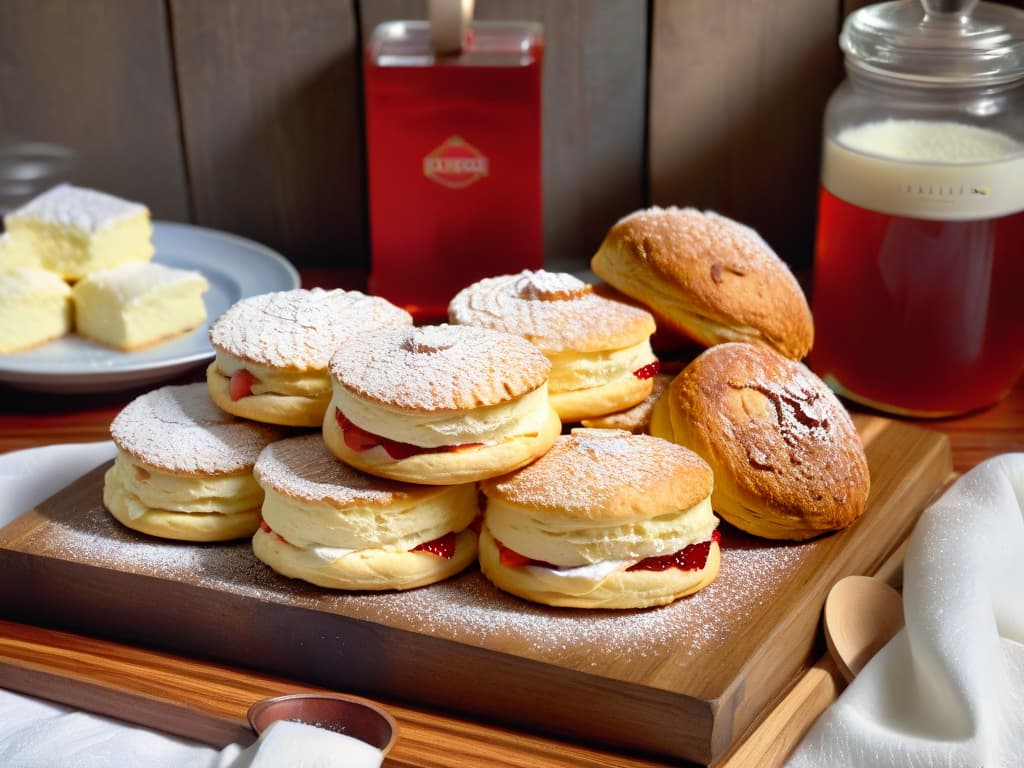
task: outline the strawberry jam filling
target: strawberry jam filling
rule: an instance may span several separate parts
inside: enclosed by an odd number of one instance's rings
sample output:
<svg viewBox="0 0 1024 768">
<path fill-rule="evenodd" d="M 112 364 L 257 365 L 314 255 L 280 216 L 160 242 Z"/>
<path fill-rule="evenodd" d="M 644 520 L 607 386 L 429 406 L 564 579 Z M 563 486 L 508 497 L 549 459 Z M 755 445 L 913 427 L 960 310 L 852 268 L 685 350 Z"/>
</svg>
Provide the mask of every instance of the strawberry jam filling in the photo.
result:
<svg viewBox="0 0 1024 768">
<path fill-rule="evenodd" d="M 673 567 L 682 570 L 700 570 L 704 568 L 709 555 L 712 542 L 720 542 L 721 538 L 720 533 L 716 530 L 708 541 L 692 544 L 672 554 L 647 558 L 628 567 L 626 571 L 638 571 L 642 570 L 663 571 Z M 499 552 L 499 560 L 502 566 L 510 567 L 537 566 L 555 570 L 565 570 L 565 568 L 528 557 L 516 552 L 495 539 Z"/>
<path fill-rule="evenodd" d="M 342 430 L 344 442 L 349 449 L 358 452 L 366 451 L 378 446 L 382 447 L 392 459 L 400 460 L 418 454 L 456 451 L 481 445 L 481 443 L 467 443 L 433 448 L 419 446 L 389 439 L 369 432 L 357 426 L 346 417 L 341 411 L 336 409 L 335 417 L 338 425 Z"/>
<path fill-rule="evenodd" d="M 229 384 L 229 393 L 232 401 L 236 401 L 252 394 L 252 386 L 256 379 L 254 375 L 245 369 L 240 369 L 231 376 Z"/>
<path fill-rule="evenodd" d="M 644 380 L 652 378 L 660 371 L 660 361 L 656 360 L 652 362 L 634 371 L 633 370 L 633 375 L 639 379 Z"/>
</svg>

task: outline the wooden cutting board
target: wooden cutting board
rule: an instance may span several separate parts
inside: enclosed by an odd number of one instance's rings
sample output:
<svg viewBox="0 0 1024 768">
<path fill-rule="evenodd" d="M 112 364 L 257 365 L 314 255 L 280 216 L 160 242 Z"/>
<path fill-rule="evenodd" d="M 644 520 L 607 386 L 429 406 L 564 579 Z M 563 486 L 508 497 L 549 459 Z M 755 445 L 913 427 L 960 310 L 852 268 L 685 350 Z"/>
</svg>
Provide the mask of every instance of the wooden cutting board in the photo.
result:
<svg viewBox="0 0 1024 768">
<path fill-rule="evenodd" d="M 0 530 L 0 605 L 3 617 L 49 625 L 244 666 L 340 690 L 427 705 L 585 742 L 709 764 L 725 752 L 820 653 L 818 623 L 826 592 L 837 579 L 852 573 L 871 573 L 906 537 L 921 511 L 950 478 L 953 464 L 945 435 L 877 417 L 856 417 L 872 473 L 872 490 L 865 515 L 845 531 L 805 543 L 775 543 L 750 537 L 723 525 L 722 562 L 719 578 L 702 592 L 663 608 L 621 612 L 556 609 L 532 605 L 498 592 L 474 569 L 444 583 L 403 593 L 337 593 L 278 576 L 252 556 L 248 543 L 200 545 L 160 541 L 123 528 L 102 507 L 102 466 Z"/>
</svg>

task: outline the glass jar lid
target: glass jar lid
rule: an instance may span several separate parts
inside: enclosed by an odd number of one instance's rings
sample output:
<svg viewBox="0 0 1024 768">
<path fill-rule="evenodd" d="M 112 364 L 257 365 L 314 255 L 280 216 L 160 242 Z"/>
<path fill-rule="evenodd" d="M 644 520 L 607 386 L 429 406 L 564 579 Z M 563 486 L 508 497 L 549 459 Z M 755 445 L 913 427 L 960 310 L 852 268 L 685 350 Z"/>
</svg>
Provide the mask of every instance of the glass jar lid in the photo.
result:
<svg viewBox="0 0 1024 768">
<path fill-rule="evenodd" d="M 943 84 L 993 84 L 1009 82 L 1024 77 L 1024 12 L 1008 6 L 974 0 L 895 0 L 865 7 L 850 14 L 843 24 L 839 42 L 848 62 L 888 77 Z"/>
</svg>

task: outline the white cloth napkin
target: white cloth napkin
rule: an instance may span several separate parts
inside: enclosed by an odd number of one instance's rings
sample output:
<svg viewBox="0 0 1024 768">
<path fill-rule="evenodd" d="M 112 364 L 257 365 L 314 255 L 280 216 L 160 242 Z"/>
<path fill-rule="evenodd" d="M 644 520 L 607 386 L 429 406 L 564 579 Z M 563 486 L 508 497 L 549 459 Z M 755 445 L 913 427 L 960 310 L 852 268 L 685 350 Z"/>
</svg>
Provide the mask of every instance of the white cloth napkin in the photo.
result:
<svg viewBox="0 0 1024 768">
<path fill-rule="evenodd" d="M 352 745 L 349 737 L 329 732 L 310 737 L 288 728 L 268 728 L 257 742 L 244 751 L 237 745 L 229 745 L 222 750 L 97 715 L 75 711 L 59 705 L 0 689 L 0 768 L 236 768 L 267 766 L 282 768 L 373 768 L 381 764 L 381 751 L 360 743 Z M 111 441 L 57 445 L 0 454 L 0 528 L 87 472 L 114 457 L 117 450 Z M 297 748 L 295 738 L 303 741 Z"/>
<path fill-rule="evenodd" d="M 93 443 L 56 445 L 29 449 L 0 454 L 0 526 L 5 525 L 30 508 L 38 504 L 90 470 L 115 456 L 116 450 L 111 440 Z"/>
<path fill-rule="evenodd" d="M 984 462 L 963 476 L 933 505 L 924 512 L 910 538 L 904 566 L 904 609 L 906 625 L 867 665 L 831 707 L 818 719 L 787 764 L 789 768 L 819 768 L 823 766 L 932 768 L 997 768 L 1024 767 L 1024 453 L 999 456 Z"/>
</svg>

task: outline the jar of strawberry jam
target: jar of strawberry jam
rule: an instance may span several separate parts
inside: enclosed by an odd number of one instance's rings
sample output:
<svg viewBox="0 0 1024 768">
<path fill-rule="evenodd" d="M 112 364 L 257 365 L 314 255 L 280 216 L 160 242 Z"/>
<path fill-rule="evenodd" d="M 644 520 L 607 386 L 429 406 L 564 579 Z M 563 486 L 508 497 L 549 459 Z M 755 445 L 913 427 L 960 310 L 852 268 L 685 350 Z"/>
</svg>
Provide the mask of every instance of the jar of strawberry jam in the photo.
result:
<svg viewBox="0 0 1024 768">
<path fill-rule="evenodd" d="M 991 405 L 1006 395 L 1024 370 L 1024 308 L 1020 296 L 1024 269 L 1024 13 L 1009 6 L 968 0 L 900 0 L 865 7 L 846 18 L 840 38 L 848 76 L 828 102 L 825 119 L 812 303 L 817 333 L 809 363 L 842 396 L 896 414 L 942 418 Z"/>
</svg>

